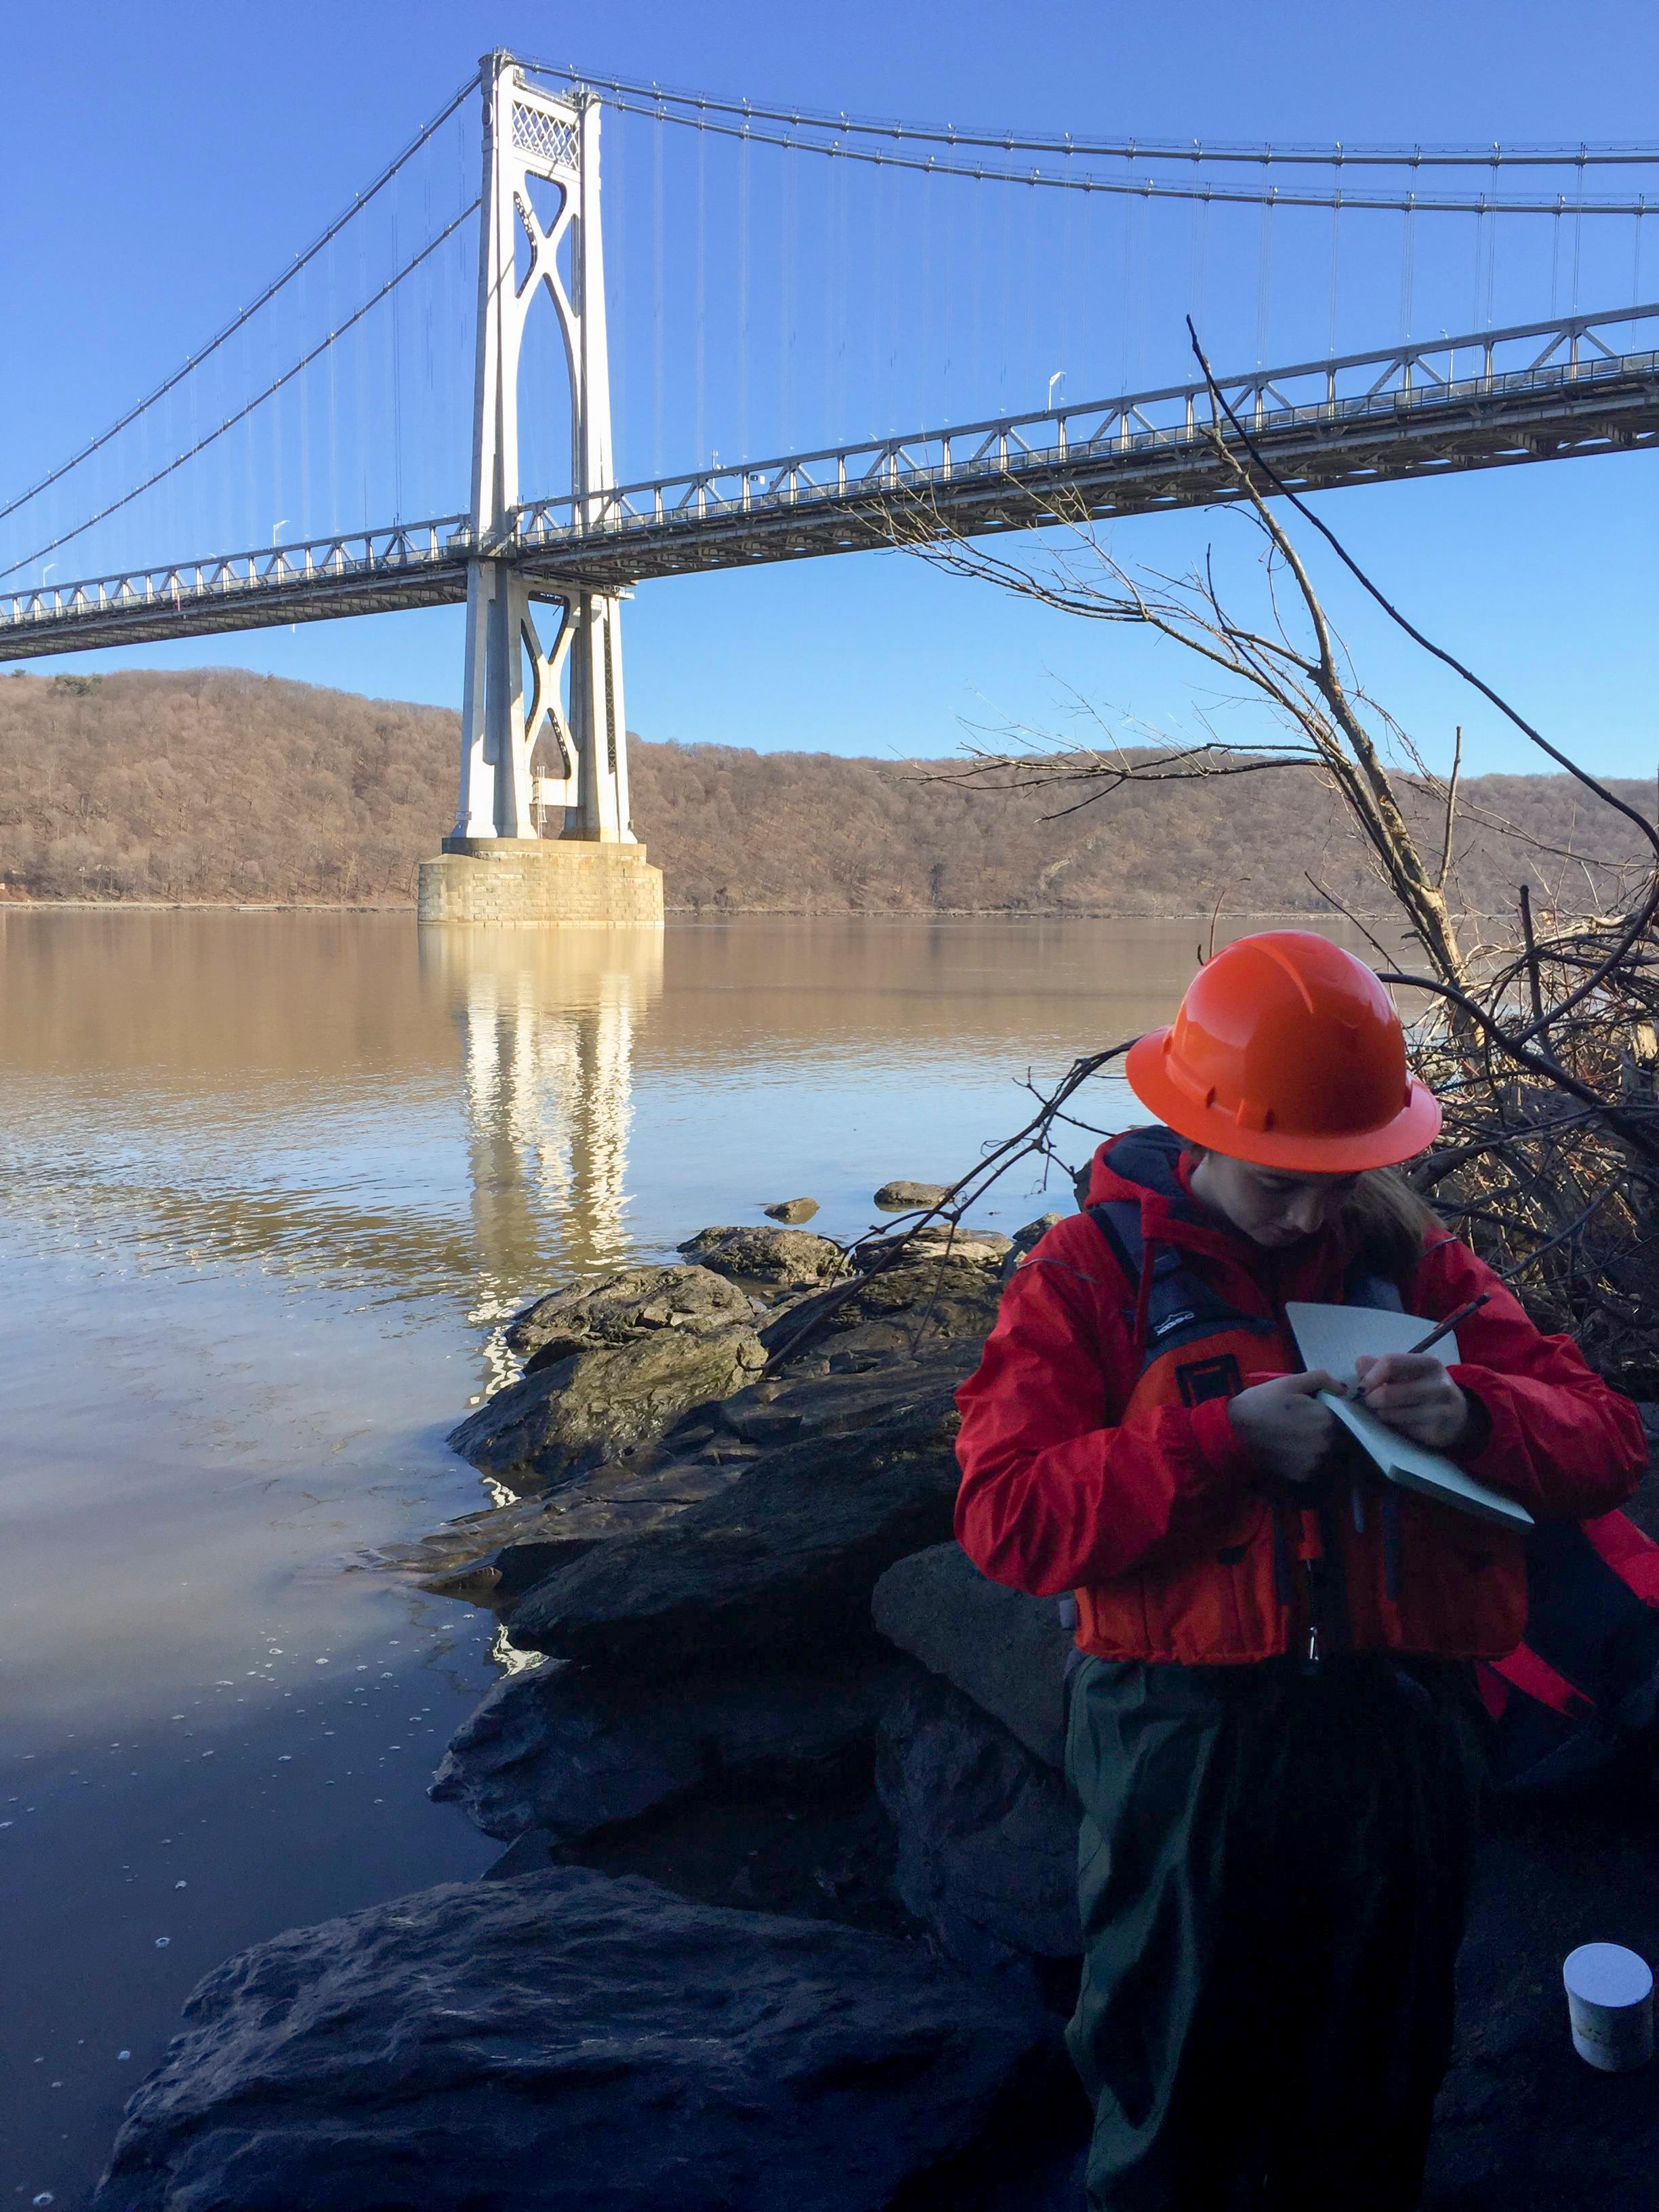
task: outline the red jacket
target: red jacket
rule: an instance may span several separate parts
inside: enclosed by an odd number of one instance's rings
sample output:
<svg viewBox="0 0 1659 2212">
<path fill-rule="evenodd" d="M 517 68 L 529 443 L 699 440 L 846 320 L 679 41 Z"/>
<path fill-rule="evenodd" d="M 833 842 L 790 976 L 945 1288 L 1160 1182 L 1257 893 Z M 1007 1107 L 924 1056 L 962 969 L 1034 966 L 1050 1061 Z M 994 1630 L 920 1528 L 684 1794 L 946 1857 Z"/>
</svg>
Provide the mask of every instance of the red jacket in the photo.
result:
<svg viewBox="0 0 1659 2212">
<path fill-rule="evenodd" d="M 1323 1517 L 1274 1505 L 1231 1425 L 1227 1401 L 1134 1403 L 1142 1371 L 1128 1282 L 1097 1223 L 1080 1213 L 1052 1229 L 1010 1279 L 977 1371 L 959 1390 L 957 1540 L 988 1577 L 1038 1595 L 1079 1591 L 1081 1647 L 1103 1656 L 1217 1664 L 1256 1660 L 1301 1647 L 1312 1606 L 1307 1582 L 1285 1571 L 1286 1551 L 1305 1564 L 1335 1546 L 1352 1644 L 1465 1657 L 1504 1656 L 1522 1639 L 1525 1620 L 1524 1545 L 1519 1536 L 1393 1486 L 1358 1530 L 1346 1510 Z M 1457 1330 L 1463 1360 L 1449 1371 L 1488 1416 L 1483 1442 L 1458 1457 L 1468 1472 L 1519 1500 L 1537 1517 L 1589 1517 L 1616 1509 L 1632 1492 L 1647 1462 L 1644 1435 L 1634 1406 L 1595 1376 L 1569 1339 L 1543 1336 L 1488 1268 L 1460 1241 L 1434 1237 L 1401 1289 L 1407 1310 L 1438 1319 L 1485 1290 L 1492 1301 Z M 1147 1244 L 1181 1247 L 1187 1265 L 1239 1312 L 1266 1322 L 1255 1371 L 1293 1371 L 1301 1366 L 1282 1311 L 1285 1299 L 1336 1300 L 1353 1254 L 1336 1231 L 1278 1253 L 1253 1245 L 1193 1200 L 1184 1181 L 1162 1194 L 1113 1170 L 1114 1139 L 1095 1155 L 1090 1200 L 1138 1199 Z"/>
</svg>

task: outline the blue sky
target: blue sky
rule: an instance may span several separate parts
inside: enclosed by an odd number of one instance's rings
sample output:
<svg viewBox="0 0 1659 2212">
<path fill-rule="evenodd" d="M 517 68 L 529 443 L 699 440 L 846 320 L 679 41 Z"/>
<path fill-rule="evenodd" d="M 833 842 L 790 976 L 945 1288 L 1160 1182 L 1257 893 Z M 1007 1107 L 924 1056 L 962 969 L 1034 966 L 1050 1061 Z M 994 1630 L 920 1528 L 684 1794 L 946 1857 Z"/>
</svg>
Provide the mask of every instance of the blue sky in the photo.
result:
<svg viewBox="0 0 1659 2212">
<path fill-rule="evenodd" d="M 648 1 L 574 11 L 514 0 L 235 9 L 177 3 L 142 10 L 91 1 L 72 15 L 10 10 L 5 26 L 8 208 L 0 267 L 14 343 L 0 363 L 0 483 L 19 485 L 168 370 L 326 222 L 492 46 L 685 88 L 875 114 L 1048 130 L 1278 141 L 1631 140 L 1650 135 L 1659 20 L 1631 0 L 1559 10 L 1522 0 L 1502 14 L 1459 0 L 1434 16 L 1310 6 L 1030 7 L 903 0 L 808 11 L 722 0 L 694 10 Z M 949 752 L 969 722 L 1065 727 L 1070 691 L 1167 731 L 1194 726 L 1194 672 L 1166 648 L 1015 605 L 896 556 L 872 555 L 646 586 L 627 618 L 629 721 L 649 738 L 884 753 Z M 1187 283 L 1167 231 L 1114 264 L 1104 233 L 1066 269 L 1059 221 L 1014 234 L 997 211 L 962 213 L 957 263 L 995 273 L 957 284 L 902 193 L 835 270 L 806 178 L 774 190 L 752 283 L 755 325 L 777 325 L 775 359 L 757 336 L 744 424 L 750 442 L 804 445 L 914 409 L 959 418 L 981 392 L 1012 405 L 1041 404 L 1042 364 L 1062 351 L 1072 398 L 1168 373 Z M 1592 767 L 1651 775 L 1656 457 L 1638 454 L 1339 494 L 1325 511 L 1390 591 Z M 709 169 L 705 362 L 686 280 L 687 149 L 669 149 L 667 318 L 653 319 L 650 158 L 640 133 L 618 145 L 619 404 L 628 415 L 622 465 L 690 465 L 693 412 L 708 445 L 738 438 L 730 347 L 730 177 Z M 231 663 L 370 693 L 453 704 L 460 686 L 459 614 L 446 610 L 81 658 L 82 668 Z M 1462 720 L 1476 767 L 1528 767 L 1523 746 L 1336 584 L 1333 599 L 1362 673 L 1434 755 Z M 1206 249 L 1223 363 L 1261 336 L 1277 359 L 1325 324 L 1325 282 L 1285 229 L 1271 296 L 1242 276 L 1229 309 L 1217 289 L 1256 243 L 1235 227 Z M 1372 227 L 1344 247 L 1341 343 L 1388 342 L 1402 318 L 1399 246 Z M 1179 568 L 1213 542 L 1248 583 L 1250 551 L 1236 521 L 1200 514 L 1120 526 L 1120 556 Z M 878 391 L 823 334 L 901 310 L 909 318 Z M 1419 317 L 1460 313 L 1456 286 L 1440 301 L 1425 246 Z M 1514 299 L 1550 305 L 1542 275 L 1508 264 Z M 800 209 L 796 248 L 779 227 L 784 206 Z M 254 500 L 249 532 L 279 522 Z M 67 548 L 58 578 L 87 571 Z"/>
</svg>

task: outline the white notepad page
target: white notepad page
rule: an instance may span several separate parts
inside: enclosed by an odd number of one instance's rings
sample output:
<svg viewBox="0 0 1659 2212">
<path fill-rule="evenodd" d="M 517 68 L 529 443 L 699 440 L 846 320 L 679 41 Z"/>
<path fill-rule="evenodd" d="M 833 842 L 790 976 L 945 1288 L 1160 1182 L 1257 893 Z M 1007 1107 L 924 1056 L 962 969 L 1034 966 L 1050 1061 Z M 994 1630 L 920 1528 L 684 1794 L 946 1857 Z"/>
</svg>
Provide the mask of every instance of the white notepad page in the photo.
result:
<svg viewBox="0 0 1659 2212">
<path fill-rule="evenodd" d="M 1533 1526 L 1533 1516 L 1518 1503 L 1466 1474 L 1449 1458 L 1418 1445 L 1350 1400 L 1322 1391 L 1318 1397 L 1347 1428 L 1385 1477 L 1471 1515 L 1519 1529 Z M 1303 1358 L 1309 1369 L 1322 1369 L 1352 1387 L 1358 1356 L 1407 1352 L 1435 1325 L 1432 1320 L 1389 1310 L 1289 1301 L 1285 1309 Z M 1431 1347 L 1436 1357 L 1449 1366 L 1460 1358 L 1455 1332 Z"/>
</svg>

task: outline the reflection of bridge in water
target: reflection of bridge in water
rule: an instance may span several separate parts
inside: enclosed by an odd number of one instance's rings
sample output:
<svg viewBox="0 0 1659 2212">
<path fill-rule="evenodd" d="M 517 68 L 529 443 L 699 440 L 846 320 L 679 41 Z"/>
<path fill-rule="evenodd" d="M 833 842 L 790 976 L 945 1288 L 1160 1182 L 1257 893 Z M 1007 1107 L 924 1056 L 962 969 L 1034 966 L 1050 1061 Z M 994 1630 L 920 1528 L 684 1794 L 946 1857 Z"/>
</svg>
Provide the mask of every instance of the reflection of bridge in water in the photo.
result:
<svg viewBox="0 0 1659 2212">
<path fill-rule="evenodd" d="M 468 931 L 415 933 L 396 918 L 141 912 L 58 915 L 0 909 L 8 982 L 6 1079 L 9 1111 L 3 1182 L 13 1224 L 53 1221 L 152 1265 L 194 1270 L 241 1267 L 397 1301 L 461 1303 L 486 1322 L 521 1295 L 615 1261 L 627 1247 L 628 1137 L 640 1028 L 662 988 L 662 942 L 658 932 Z"/>
<path fill-rule="evenodd" d="M 575 1274 L 618 1262 L 629 1243 L 624 1218 L 634 1039 L 638 1022 L 662 988 L 663 945 L 655 931 L 482 930 L 421 933 L 422 975 L 441 988 L 459 1034 L 477 1266 L 476 1319 L 494 1319 L 552 1270 Z"/>
</svg>

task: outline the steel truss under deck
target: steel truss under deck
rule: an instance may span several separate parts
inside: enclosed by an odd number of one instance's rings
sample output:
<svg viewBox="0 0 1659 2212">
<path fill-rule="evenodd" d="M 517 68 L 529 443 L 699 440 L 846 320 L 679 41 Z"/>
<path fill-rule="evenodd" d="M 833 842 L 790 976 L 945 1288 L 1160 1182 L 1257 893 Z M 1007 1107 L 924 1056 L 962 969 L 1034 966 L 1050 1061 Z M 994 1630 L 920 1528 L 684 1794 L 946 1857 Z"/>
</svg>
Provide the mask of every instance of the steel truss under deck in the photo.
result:
<svg viewBox="0 0 1659 2212">
<path fill-rule="evenodd" d="M 537 597 L 618 592 L 641 580 L 885 546 L 929 532 L 994 533 L 1087 514 L 1100 518 L 1223 502 L 1239 496 L 1236 478 L 1213 447 L 1207 389 L 1203 383 L 519 505 L 487 540 L 458 516 L 0 596 L 0 660 L 465 600 L 469 561 L 504 561 Z M 1637 335 L 1659 308 L 1650 304 L 1226 378 L 1219 389 L 1283 481 L 1306 491 L 1645 447 L 1659 442 L 1659 350 L 1618 350 L 1610 337 Z"/>
</svg>

